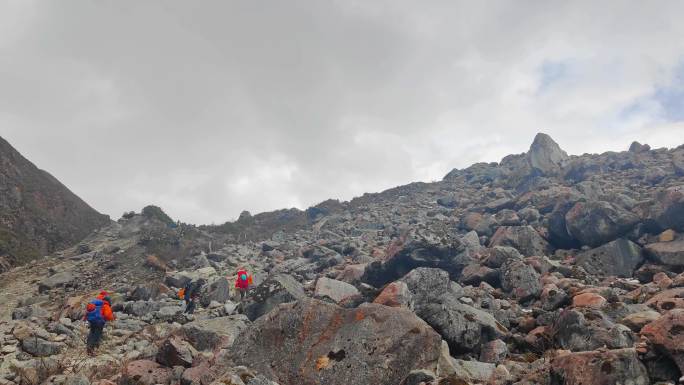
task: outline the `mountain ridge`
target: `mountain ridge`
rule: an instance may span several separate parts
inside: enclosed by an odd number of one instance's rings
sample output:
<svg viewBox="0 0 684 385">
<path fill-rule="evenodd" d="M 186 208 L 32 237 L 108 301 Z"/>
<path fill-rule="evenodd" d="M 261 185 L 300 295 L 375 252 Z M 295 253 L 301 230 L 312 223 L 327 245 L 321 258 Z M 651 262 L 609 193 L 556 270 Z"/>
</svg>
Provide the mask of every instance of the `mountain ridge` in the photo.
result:
<svg viewBox="0 0 684 385">
<path fill-rule="evenodd" d="M 0 191 L 3 197 L 0 201 L 0 256 L 10 260 L 14 263 L 23 263 L 29 260 L 67 247 L 87 236 L 91 231 L 108 223 L 109 217 L 98 213 L 49 173 L 37 167 L 23 156 L 0 136 Z"/>
</svg>

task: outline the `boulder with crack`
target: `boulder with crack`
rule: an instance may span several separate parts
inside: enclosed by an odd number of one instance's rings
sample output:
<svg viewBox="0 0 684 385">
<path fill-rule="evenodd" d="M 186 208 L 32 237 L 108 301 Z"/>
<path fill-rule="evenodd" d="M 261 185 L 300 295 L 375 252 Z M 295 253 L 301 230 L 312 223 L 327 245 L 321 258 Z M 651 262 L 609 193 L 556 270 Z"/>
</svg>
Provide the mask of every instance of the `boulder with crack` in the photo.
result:
<svg viewBox="0 0 684 385">
<path fill-rule="evenodd" d="M 225 361 L 248 366 L 283 385 L 311 385 L 324 383 L 330 385 L 394 385 L 400 383 L 412 369 L 423 369 L 436 370 L 440 356 L 441 338 L 425 323 L 408 310 L 373 304 L 364 304 L 355 309 L 347 309 L 313 299 L 306 299 L 293 303 L 283 304 L 266 316 L 259 319 L 236 340 L 236 345 L 243 348 L 228 351 Z"/>
</svg>

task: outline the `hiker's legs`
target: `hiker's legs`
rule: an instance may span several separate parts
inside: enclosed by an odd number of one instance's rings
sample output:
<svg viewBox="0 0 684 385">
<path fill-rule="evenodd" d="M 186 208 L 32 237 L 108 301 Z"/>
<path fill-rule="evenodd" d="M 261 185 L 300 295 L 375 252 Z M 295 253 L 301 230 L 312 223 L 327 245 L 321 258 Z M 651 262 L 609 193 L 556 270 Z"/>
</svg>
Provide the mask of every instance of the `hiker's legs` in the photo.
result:
<svg viewBox="0 0 684 385">
<path fill-rule="evenodd" d="M 195 309 L 196 303 L 196 301 L 194 300 L 190 300 L 186 309 L 186 313 L 191 314 L 193 314 Z"/>
<path fill-rule="evenodd" d="M 247 292 L 246 289 L 242 289 L 242 288 L 239 290 L 240 294 L 240 300 L 243 301 L 246 296 Z"/>
<path fill-rule="evenodd" d="M 90 323 L 90 331 L 87 338 L 87 351 L 89 354 L 93 354 L 101 342 L 104 324 L 100 324 Z"/>
</svg>

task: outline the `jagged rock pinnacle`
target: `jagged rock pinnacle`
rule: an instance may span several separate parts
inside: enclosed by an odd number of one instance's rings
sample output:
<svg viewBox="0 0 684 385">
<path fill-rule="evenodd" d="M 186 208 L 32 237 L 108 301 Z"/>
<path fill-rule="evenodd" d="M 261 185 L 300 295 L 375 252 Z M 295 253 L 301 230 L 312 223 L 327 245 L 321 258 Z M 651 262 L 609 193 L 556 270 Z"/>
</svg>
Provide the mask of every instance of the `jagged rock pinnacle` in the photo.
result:
<svg viewBox="0 0 684 385">
<path fill-rule="evenodd" d="M 543 133 L 537 133 L 533 142 L 527 155 L 531 166 L 545 174 L 551 174 L 558 170 L 559 168 L 568 157 L 567 153 L 561 149 L 559 145 L 548 135 Z"/>
</svg>

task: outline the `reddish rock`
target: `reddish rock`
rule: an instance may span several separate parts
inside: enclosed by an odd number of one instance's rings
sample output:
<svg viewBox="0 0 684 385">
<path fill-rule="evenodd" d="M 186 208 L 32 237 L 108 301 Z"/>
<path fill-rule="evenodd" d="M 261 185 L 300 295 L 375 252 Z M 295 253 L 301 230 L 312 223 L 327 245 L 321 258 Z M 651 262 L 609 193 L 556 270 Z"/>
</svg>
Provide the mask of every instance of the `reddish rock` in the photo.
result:
<svg viewBox="0 0 684 385">
<path fill-rule="evenodd" d="M 148 360 L 139 360 L 128 363 L 124 368 L 121 377 L 119 381 L 119 385 L 141 385 L 170 384 L 172 380 L 172 369 L 163 367 L 155 362 Z"/>
<path fill-rule="evenodd" d="M 675 287 L 679 287 L 684 286 L 684 273 L 680 273 L 672 279 L 672 286 Z"/>
<path fill-rule="evenodd" d="M 401 307 L 412 308 L 412 295 L 406 283 L 402 281 L 397 281 L 387 285 L 378 297 L 374 301 L 374 303 L 392 307 Z"/>
<path fill-rule="evenodd" d="M 669 278 L 667 274 L 663 272 L 658 272 L 660 273 L 655 274 L 653 278 L 653 282 L 659 287 L 662 289 L 666 289 L 670 287 L 673 283 L 672 279 Z"/>
<path fill-rule="evenodd" d="M 552 338 L 551 336 L 552 332 L 552 328 L 548 326 L 539 326 L 530 331 L 525 337 L 525 341 L 531 346 L 540 351 L 544 351 L 551 343 Z"/>
<path fill-rule="evenodd" d="M 684 347 L 684 309 L 673 309 L 656 320 L 643 327 L 641 331 L 641 335 L 647 338 L 649 342 L 659 350 L 668 355 L 677 365 L 682 372 L 684 372 L 684 350 L 681 348 Z"/>
<path fill-rule="evenodd" d="M 203 363 L 195 367 L 190 368 L 185 370 L 182 375 L 181 380 L 181 385 L 208 385 L 212 383 L 214 379 L 213 373 L 210 369 L 210 365 L 204 361 Z"/>
<path fill-rule="evenodd" d="M 678 287 L 680 288 L 669 289 L 661 292 L 655 295 L 645 302 L 645 304 L 653 308 L 662 311 L 660 312 L 671 310 L 677 308 L 684 308 L 684 287 Z"/>
<path fill-rule="evenodd" d="M 158 257 L 154 255 L 148 255 L 145 260 L 145 265 L 154 269 L 161 271 L 167 271 L 168 269 L 167 265 Z"/>
<path fill-rule="evenodd" d="M 349 283 L 359 282 L 365 271 L 367 264 L 354 264 L 352 265 L 347 265 L 344 269 L 337 277 L 338 280 Z"/>
<path fill-rule="evenodd" d="M 482 347 L 480 355 L 480 361 L 488 363 L 498 364 L 504 361 L 508 354 L 508 347 L 505 342 L 499 339 L 485 343 Z"/>
<path fill-rule="evenodd" d="M 466 285 L 477 285 L 482 282 L 486 282 L 490 284 L 497 284 L 499 280 L 499 272 L 489 267 L 475 263 L 469 265 L 464 268 L 461 274 L 460 282 Z"/>
<path fill-rule="evenodd" d="M 598 294 L 594 293 L 586 292 L 573 297 L 573 301 L 572 303 L 574 307 L 587 307 L 595 309 L 599 309 L 603 307 L 607 302 L 605 298 Z"/>
<path fill-rule="evenodd" d="M 561 355 L 553 359 L 551 363 L 551 377 L 556 379 L 555 383 L 567 385 L 609 385 L 622 384 L 645 385 L 650 384 L 648 373 L 645 366 L 638 359 L 637 352 L 633 349 L 620 349 L 616 350 L 583 352 Z"/>
</svg>

